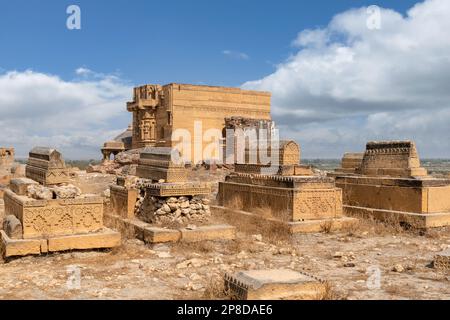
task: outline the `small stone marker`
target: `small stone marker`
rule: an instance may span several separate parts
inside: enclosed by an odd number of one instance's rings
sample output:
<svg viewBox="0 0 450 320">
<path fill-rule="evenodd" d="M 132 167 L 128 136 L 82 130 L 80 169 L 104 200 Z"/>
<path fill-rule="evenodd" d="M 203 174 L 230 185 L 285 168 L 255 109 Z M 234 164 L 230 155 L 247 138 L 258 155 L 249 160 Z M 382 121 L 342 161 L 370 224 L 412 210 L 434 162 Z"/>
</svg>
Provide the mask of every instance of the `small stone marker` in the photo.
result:
<svg viewBox="0 0 450 320">
<path fill-rule="evenodd" d="M 434 267 L 439 270 L 446 271 L 450 271 L 450 248 L 449 248 L 445 250 L 437 254 L 436 254 L 434 262 Z"/>
<path fill-rule="evenodd" d="M 224 276 L 226 292 L 233 298 L 240 300 L 314 300 L 322 299 L 325 295 L 326 287 L 324 281 L 312 276 L 292 270 L 284 269 L 269 269 L 267 270 L 257 270 L 241 271 L 234 274 L 227 274 Z"/>
</svg>

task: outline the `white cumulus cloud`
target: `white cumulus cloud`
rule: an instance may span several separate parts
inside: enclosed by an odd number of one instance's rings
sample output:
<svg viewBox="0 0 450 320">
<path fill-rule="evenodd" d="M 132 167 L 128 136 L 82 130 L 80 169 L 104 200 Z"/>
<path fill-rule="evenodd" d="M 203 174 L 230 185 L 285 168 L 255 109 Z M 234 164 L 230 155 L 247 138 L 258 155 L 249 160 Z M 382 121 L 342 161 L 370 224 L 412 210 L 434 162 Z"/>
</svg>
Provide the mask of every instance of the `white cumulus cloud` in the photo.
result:
<svg viewBox="0 0 450 320">
<path fill-rule="evenodd" d="M 38 145 L 55 147 L 60 149 L 66 158 L 78 159 L 93 158 L 100 158 L 99 148 L 104 141 L 109 140 L 124 129 L 130 121 L 130 114 L 126 111 L 125 104 L 132 94 L 132 86 L 116 77 L 107 75 L 88 77 L 94 72 L 84 68 L 76 69 L 76 74 L 83 75 L 83 79 L 67 81 L 57 76 L 33 71 L 11 71 L 0 74 L 0 127 L 2 131 L 0 138 L 0 146 L 15 146 L 17 156 L 27 156 L 28 151 L 34 146 Z"/>
<path fill-rule="evenodd" d="M 336 15 L 326 27 L 301 31 L 292 43 L 297 52 L 278 65 L 275 72 L 261 79 L 245 83 L 242 88 L 272 91 L 273 116 L 282 130 L 282 136 L 295 138 L 303 146 L 303 157 L 339 157 L 346 151 L 363 150 L 366 141 L 386 139 L 415 139 L 422 157 L 450 157 L 450 151 L 450 38 L 447 33 L 450 28 L 450 2 L 446 0 L 427 0 L 412 7 L 405 16 L 392 10 L 380 8 L 380 28 L 369 28 L 367 22 L 372 11 L 365 8 L 353 9 Z"/>
<path fill-rule="evenodd" d="M 243 52 L 236 51 L 230 50 L 224 50 L 223 49 L 222 54 L 230 58 L 238 60 L 249 60 L 249 55 Z"/>
</svg>

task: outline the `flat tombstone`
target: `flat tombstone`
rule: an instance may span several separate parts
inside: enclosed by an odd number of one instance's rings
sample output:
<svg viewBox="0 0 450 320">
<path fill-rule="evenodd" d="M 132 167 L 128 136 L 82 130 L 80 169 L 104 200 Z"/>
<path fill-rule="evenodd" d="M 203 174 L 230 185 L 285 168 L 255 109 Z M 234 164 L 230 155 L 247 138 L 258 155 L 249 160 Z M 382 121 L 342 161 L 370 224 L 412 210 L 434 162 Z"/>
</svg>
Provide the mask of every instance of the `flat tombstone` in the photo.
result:
<svg viewBox="0 0 450 320">
<path fill-rule="evenodd" d="M 314 300 L 323 298 L 325 291 L 325 285 L 323 281 L 317 278 L 291 270 L 283 269 L 271 269 L 267 270 L 259 270 L 241 271 L 233 275 L 225 274 L 225 290 L 234 298 L 241 300 L 275 300 L 286 299 L 309 300 Z"/>
</svg>

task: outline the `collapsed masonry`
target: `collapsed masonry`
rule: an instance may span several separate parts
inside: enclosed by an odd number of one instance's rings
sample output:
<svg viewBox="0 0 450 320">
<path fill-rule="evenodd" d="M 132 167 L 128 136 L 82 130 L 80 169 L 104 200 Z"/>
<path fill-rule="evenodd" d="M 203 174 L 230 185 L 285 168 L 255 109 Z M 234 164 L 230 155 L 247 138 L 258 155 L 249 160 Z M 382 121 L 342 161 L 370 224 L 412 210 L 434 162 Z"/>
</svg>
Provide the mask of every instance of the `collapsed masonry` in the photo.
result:
<svg viewBox="0 0 450 320">
<path fill-rule="evenodd" d="M 24 176 L 24 165 L 19 163 L 15 162 L 15 148 L 10 148 L 0 147 L 0 199 L 4 199 L 3 198 L 4 191 L 12 178 L 16 178 Z"/>
<path fill-rule="evenodd" d="M 386 221 L 393 221 L 419 228 L 436 227 L 450 225 L 450 180 L 434 178 L 427 175 L 427 171 L 421 167 L 419 158 L 415 144 L 411 141 L 380 141 L 378 142 L 368 142 L 361 161 L 353 161 L 353 167 L 343 161 L 342 168 L 329 175 L 336 178 L 336 186 L 343 189 L 344 213 L 370 215 Z M 344 155 L 344 160 L 348 158 Z"/>
<path fill-rule="evenodd" d="M 338 228 L 347 223 L 353 223 L 355 219 L 343 217 L 342 212 L 342 194 L 340 189 L 336 187 L 332 178 L 322 177 L 314 175 L 310 167 L 300 165 L 300 147 L 293 141 L 282 141 L 279 146 L 277 163 L 263 164 L 259 155 L 261 151 L 257 150 L 258 155 L 252 155 L 253 150 L 247 147 L 245 151 L 245 162 L 235 164 L 235 172 L 227 176 L 224 182 L 219 182 L 218 204 L 223 208 L 233 209 L 225 211 L 236 213 L 242 210 L 248 214 L 241 214 L 237 219 L 249 217 L 249 213 L 261 212 L 264 214 L 253 214 L 255 220 L 264 219 L 268 220 L 273 224 L 283 225 L 290 233 L 319 231 L 326 225 L 330 225 L 330 228 Z M 269 149 L 269 153 L 274 151 Z"/>
<path fill-rule="evenodd" d="M 188 174 L 179 152 L 175 149 L 164 147 L 147 147 L 141 151 L 137 169 L 137 177 L 117 177 L 117 185 L 110 185 L 111 215 L 107 216 L 111 225 L 119 228 L 129 235 L 151 243 L 160 242 L 172 242 L 182 240 L 190 241 L 210 239 L 231 239 L 235 237 L 235 231 L 233 227 L 224 225 L 218 226 L 197 227 L 188 225 L 188 229 L 184 228 L 172 229 L 163 227 L 170 225 L 185 225 L 189 223 L 208 223 L 211 215 L 208 196 L 211 192 L 211 183 L 187 181 Z M 196 238 L 196 232 L 201 234 Z"/>
<path fill-rule="evenodd" d="M 44 147 L 37 147 L 30 152 L 26 171 L 27 178 L 19 178 L 11 180 L 10 189 L 5 191 L 4 198 L 4 207 L 5 217 L 3 223 L 3 230 L 0 230 L 1 239 L 0 246 L 3 257 L 19 256 L 77 249 L 111 248 L 120 245 L 121 239 L 119 233 L 104 227 L 103 222 L 103 199 L 94 195 L 83 195 L 77 187 L 67 184 L 68 174 L 62 156 L 57 150 Z"/>
</svg>

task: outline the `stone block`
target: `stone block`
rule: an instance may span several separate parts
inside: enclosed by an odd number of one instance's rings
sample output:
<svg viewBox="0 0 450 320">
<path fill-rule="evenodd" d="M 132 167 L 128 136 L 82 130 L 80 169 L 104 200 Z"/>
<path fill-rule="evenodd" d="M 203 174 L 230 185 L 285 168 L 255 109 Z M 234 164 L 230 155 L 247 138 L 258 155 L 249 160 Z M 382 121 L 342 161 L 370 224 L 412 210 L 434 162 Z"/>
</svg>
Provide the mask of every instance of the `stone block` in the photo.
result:
<svg viewBox="0 0 450 320">
<path fill-rule="evenodd" d="M 319 300 L 324 298 L 326 287 L 324 281 L 309 275 L 291 270 L 285 269 L 270 269 L 268 270 L 259 270 L 241 271 L 234 274 L 226 274 L 224 278 L 225 282 L 225 290 L 232 298 L 240 300 Z"/>
<path fill-rule="evenodd" d="M 48 239 L 48 251 L 50 252 L 71 250 L 94 249 L 107 248 L 111 248 L 116 247 L 121 245 L 121 238 L 120 233 L 106 228 L 105 228 L 97 232 L 91 233 L 63 236 L 59 236 L 52 237 Z"/>
<path fill-rule="evenodd" d="M 193 229 L 188 229 L 184 228 L 180 230 L 181 232 L 181 240 L 187 242 L 193 242 L 211 240 L 234 240 L 236 237 L 236 228 L 232 226 L 228 225 L 213 225 L 209 226 L 200 226 Z"/>
<path fill-rule="evenodd" d="M 22 177 L 23 178 L 17 178 L 11 179 L 10 184 L 10 188 L 12 191 L 18 195 L 27 195 L 27 189 L 29 185 L 36 185 L 39 183 L 31 179 Z"/>
<path fill-rule="evenodd" d="M 41 240 L 37 239 L 12 239 L 8 237 L 4 230 L 0 230 L 1 241 L 0 245 L 1 245 L 0 251 L 5 259 L 6 257 L 19 256 L 23 256 L 33 254 L 41 254 Z"/>
<path fill-rule="evenodd" d="M 22 237 L 22 226 L 20 221 L 13 215 L 7 215 L 4 220 L 3 224 L 3 228 L 8 236 L 13 239 L 21 239 Z"/>
<path fill-rule="evenodd" d="M 144 241 L 147 243 L 157 243 L 174 242 L 178 242 L 181 238 L 181 232 L 178 230 L 154 227 L 146 227 L 144 230 Z"/>
</svg>

